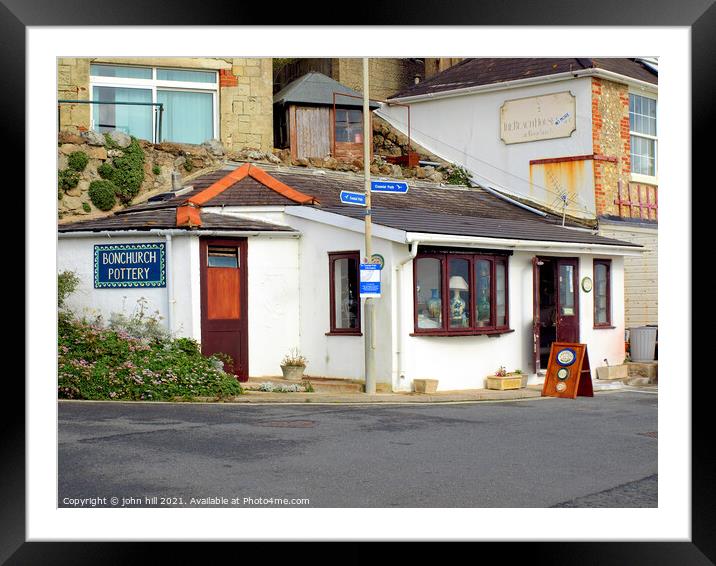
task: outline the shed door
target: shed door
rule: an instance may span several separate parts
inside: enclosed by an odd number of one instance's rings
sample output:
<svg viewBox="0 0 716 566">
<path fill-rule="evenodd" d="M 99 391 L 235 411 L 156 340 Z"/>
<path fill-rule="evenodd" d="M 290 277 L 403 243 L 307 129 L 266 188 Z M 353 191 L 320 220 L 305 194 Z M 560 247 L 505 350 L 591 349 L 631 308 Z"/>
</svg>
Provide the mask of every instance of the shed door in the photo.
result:
<svg viewBox="0 0 716 566">
<path fill-rule="evenodd" d="M 228 354 L 233 359 L 233 368 L 225 364 L 225 369 L 236 374 L 240 381 L 246 381 L 248 377 L 248 339 L 247 306 L 246 240 L 222 240 L 202 239 L 200 245 L 201 269 L 201 317 L 202 353 L 207 356 L 218 353 Z"/>
<path fill-rule="evenodd" d="M 296 107 L 296 152 L 297 158 L 307 158 L 312 157 L 323 158 L 330 154 L 331 149 L 330 136 L 330 107 Z"/>
</svg>

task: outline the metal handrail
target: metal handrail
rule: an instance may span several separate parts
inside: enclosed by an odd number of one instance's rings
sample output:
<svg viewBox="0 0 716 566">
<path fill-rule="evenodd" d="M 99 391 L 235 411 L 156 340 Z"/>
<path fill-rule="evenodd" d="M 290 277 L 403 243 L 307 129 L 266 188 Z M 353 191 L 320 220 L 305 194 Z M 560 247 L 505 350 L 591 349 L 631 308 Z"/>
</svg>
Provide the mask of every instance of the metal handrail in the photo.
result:
<svg viewBox="0 0 716 566">
<path fill-rule="evenodd" d="M 58 101 L 58 130 L 61 130 L 60 109 L 60 104 L 104 104 L 127 105 L 151 106 L 155 107 L 155 113 L 158 109 L 159 114 L 158 119 L 154 121 L 154 130 L 155 140 L 151 140 L 156 143 L 161 143 L 163 109 L 164 103 L 133 102 L 111 101 L 79 100 L 59 99 Z"/>
</svg>

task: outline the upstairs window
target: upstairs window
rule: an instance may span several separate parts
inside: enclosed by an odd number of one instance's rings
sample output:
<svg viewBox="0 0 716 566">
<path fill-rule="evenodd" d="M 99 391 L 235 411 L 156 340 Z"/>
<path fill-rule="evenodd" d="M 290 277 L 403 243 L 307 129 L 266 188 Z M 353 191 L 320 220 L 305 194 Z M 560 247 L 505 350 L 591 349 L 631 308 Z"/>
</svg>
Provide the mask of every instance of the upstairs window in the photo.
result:
<svg viewBox="0 0 716 566">
<path fill-rule="evenodd" d="M 333 252 L 329 253 L 330 334 L 361 335 L 359 281 L 359 252 Z"/>
<path fill-rule="evenodd" d="M 91 100 L 108 104 L 92 104 L 92 129 L 104 132 L 117 129 L 136 137 L 157 143 L 161 141 L 198 144 L 217 136 L 216 120 L 217 110 L 218 77 L 216 71 L 173 69 L 101 64 L 91 64 L 90 69 Z M 163 103 L 163 112 L 161 116 L 161 139 L 159 139 L 160 119 L 157 103 Z"/>
<path fill-rule="evenodd" d="M 631 156 L 631 171 L 636 174 L 648 176 L 656 176 L 657 166 L 657 128 L 656 99 L 629 93 L 629 102 L 630 134 Z"/>
<path fill-rule="evenodd" d="M 427 252 L 417 256 L 414 263 L 415 334 L 448 335 L 501 333 L 508 330 L 508 301 L 507 256 L 456 252 Z"/>
</svg>

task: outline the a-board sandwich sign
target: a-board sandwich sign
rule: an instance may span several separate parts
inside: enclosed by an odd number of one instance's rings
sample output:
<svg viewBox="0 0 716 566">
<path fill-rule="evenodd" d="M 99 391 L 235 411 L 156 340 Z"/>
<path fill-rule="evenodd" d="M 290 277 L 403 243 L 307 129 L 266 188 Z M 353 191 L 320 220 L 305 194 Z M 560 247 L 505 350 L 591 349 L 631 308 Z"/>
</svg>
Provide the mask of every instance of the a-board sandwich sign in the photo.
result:
<svg viewBox="0 0 716 566">
<path fill-rule="evenodd" d="M 591 373 L 586 344 L 556 342 L 551 345 L 549 361 L 541 396 L 565 397 L 574 399 L 578 396 L 593 397 L 593 389 L 591 377 Z"/>
<path fill-rule="evenodd" d="M 103 244 L 94 246 L 94 288 L 141 288 L 166 287 L 166 243 L 129 243 L 127 244 Z"/>
</svg>

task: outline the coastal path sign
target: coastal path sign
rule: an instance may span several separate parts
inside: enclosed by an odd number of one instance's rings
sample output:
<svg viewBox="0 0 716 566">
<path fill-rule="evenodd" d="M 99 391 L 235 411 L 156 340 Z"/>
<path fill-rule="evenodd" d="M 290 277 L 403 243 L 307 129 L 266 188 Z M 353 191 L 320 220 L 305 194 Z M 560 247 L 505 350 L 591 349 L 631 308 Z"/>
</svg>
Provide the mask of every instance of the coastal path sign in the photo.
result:
<svg viewBox="0 0 716 566">
<path fill-rule="evenodd" d="M 383 181 L 379 180 L 377 181 L 371 181 L 371 192 L 378 192 L 399 193 L 404 194 L 408 192 L 408 182 L 387 181 Z"/>
</svg>

